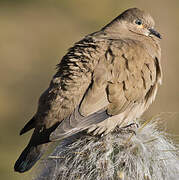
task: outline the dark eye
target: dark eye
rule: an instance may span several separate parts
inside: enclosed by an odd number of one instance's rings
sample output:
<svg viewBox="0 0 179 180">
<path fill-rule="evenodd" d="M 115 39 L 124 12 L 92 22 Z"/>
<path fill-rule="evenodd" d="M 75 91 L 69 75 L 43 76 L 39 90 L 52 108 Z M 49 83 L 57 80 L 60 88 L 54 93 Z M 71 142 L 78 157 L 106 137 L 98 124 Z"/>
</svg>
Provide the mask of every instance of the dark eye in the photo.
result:
<svg viewBox="0 0 179 180">
<path fill-rule="evenodd" d="M 142 23 L 143 22 L 139 19 L 138 19 L 134 22 L 138 25 L 141 25 Z"/>
</svg>

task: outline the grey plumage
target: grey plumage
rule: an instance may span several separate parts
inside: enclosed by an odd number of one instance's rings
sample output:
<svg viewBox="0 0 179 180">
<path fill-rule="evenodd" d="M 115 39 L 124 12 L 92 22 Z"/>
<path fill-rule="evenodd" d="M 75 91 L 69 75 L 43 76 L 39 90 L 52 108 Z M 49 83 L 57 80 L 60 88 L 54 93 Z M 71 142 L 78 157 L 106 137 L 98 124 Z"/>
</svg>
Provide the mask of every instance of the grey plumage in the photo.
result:
<svg viewBox="0 0 179 180">
<path fill-rule="evenodd" d="M 129 123 L 142 115 L 155 98 L 158 86 L 161 82 L 162 76 L 161 65 L 160 61 L 161 57 L 161 52 L 158 40 L 162 36 L 154 30 L 154 21 L 150 15 L 136 8 L 133 8 L 126 11 L 119 16 L 106 26 L 100 30 L 87 36 L 72 47 L 57 66 L 57 72 L 54 76 L 47 90 L 40 96 L 38 109 L 31 122 L 25 126 L 21 132 L 22 134 L 31 129 L 35 128 L 30 142 L 25 151 L 16 162 L 15 167 L 15 171 L 23 172 L 29 169 L 40 157 L 48 146 L 50 142 L 65 138 L 83 130 L 97 134 L 106 134 L 113 130 L 117 125 L 122 126 Z"/>
</svg>

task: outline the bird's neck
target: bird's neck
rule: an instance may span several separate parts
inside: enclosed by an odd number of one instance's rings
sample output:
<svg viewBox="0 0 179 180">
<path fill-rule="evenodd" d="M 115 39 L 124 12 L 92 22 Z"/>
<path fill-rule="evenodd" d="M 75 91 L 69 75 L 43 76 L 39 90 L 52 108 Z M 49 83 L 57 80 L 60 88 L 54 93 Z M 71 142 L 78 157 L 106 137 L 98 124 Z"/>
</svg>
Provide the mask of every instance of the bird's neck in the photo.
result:
<svg viewBox="0 0 179 180">
<path fill-rule="evenodd" d="M 128 34 L 129 33 L 130 33 L 128 29 L 126 28 L 125 24 L 119 21 L 114 23 L 112 22 L 104 27 L 103 29 L 102 27 L 102 31 L 107 35 L 105 36 L 108 36 L 115 39 L 121 38 L 119 39 L 124 38 L 125 38 L 125 35 L 127 38 Z"/>
</svg>

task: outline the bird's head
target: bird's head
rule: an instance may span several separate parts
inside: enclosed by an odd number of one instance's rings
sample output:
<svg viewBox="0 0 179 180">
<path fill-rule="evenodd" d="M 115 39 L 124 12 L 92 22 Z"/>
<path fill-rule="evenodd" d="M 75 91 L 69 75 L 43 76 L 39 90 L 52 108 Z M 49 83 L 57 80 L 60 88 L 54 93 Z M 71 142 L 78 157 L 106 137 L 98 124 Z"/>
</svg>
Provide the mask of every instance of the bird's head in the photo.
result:
<svg viewBox="0 0 179 180">
<path fill-rule="evenodd" d="M 126 35 L 132 33 L 134 34 L 152 37 L 154 36 L 161 39 L 161 35 L 154 29 L 155 23 L 152 17 L 147 13 L 137 8 L 132 8 L 125 11 L 116 18 L 113 21 L 103 28 L 103 30 L 110 31 L 117 34 L 119 32 L 125 33 Z M 127 32 L 128 30 L 129 32 L 129 33 Z"/>
</svg>

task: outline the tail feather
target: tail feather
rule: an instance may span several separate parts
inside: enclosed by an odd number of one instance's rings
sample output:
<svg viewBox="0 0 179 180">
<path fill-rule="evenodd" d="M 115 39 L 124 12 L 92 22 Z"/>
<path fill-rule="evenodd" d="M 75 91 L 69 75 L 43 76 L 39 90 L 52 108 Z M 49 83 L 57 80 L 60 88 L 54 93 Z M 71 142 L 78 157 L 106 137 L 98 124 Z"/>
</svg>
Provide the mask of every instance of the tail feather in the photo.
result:
<svg viewBox="0 0 179 180">
<path fill-rule="evenodd" d="M 17 161 L 16 162 L 14 166 L 14 170 L 21 173 L 28 171 L 40 158 L 43 155 L 47 148 L 47 144 L 41 144 L 43 145 L 34 146 L 28 145 L 21 154 Z"/>
<path fill-rule="evenodd" d="M 25 126 L 21 129 L 20 134 L 21 135 L 34 128 L 35 126 L 35 120 L 36 120 L 34 116 Z"/>
</svg>

